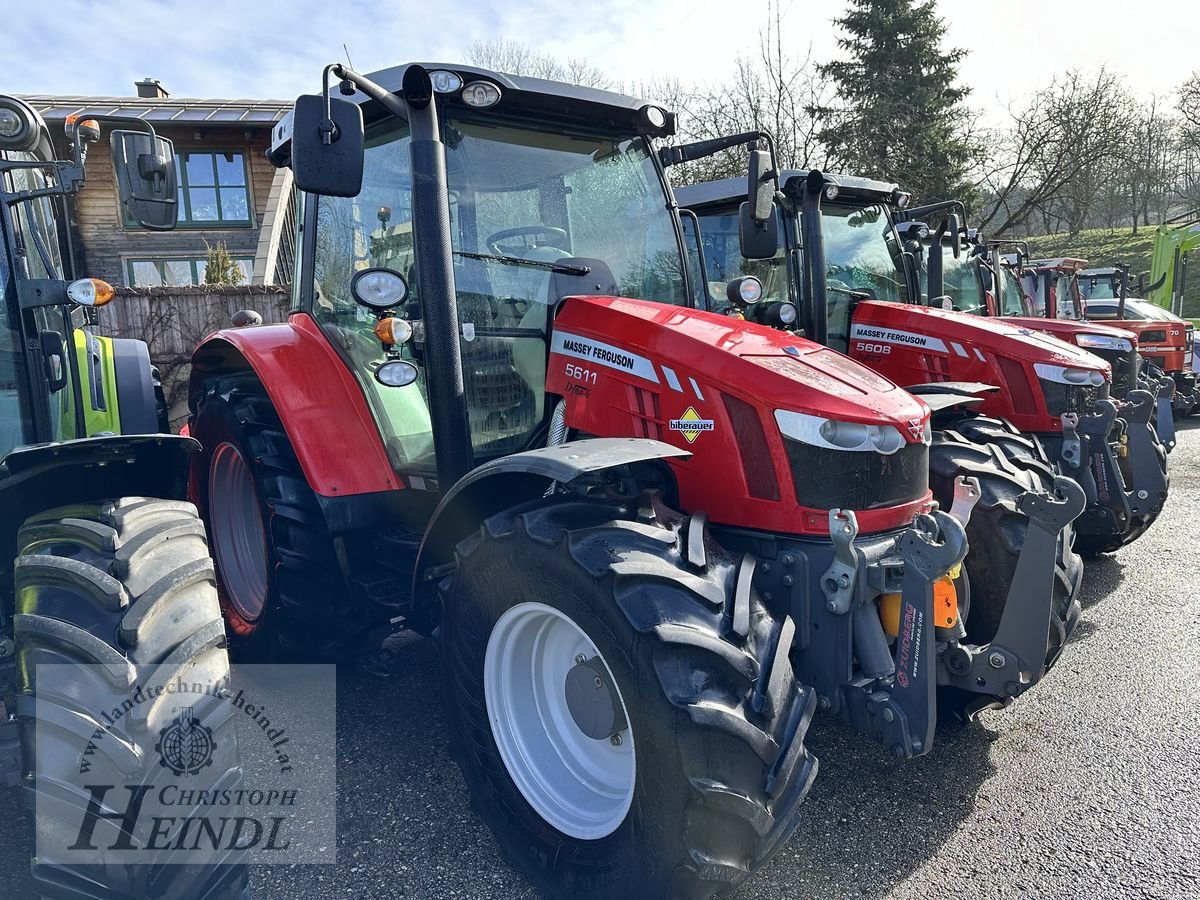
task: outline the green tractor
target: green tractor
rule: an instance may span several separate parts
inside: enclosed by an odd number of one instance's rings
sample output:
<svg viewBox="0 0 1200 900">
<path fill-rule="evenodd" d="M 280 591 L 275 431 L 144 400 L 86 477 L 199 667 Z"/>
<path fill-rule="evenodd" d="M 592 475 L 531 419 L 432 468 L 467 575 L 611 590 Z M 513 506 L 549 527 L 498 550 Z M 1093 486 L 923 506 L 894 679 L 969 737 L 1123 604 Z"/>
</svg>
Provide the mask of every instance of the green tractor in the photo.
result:
<svg viewBox="0 0 1200 900">
<path fill-rule="evenodd" d="M 49 133 L 38 113 L 16 97 L 0 97 L 0 784 L 21 789 L 35 838 L 30 885 L 7 883 L 14 896 L 227 898 L 246 896 L 247 872 L 236 849 L 210 865 L 183 861 L 170 853 L 144 853 L 145 865 L 132 864 L 101 837 L 89 793 L 74 782 L 80 772 L 119 773 L 117 784 L 145 786 L 163 778 L 155 741 L 171 726 L 172 696 L 164 694 L 110 725 L 95 700 L 121 696 L 165 670 L 211 686 L 228 680 L 226 642 L 204 528 L 186 494 L 187 461 L 199 444 L 167 432 L 146 343 L 94 335 L 95 308 L 113 299 L 113 288 L 96 279 L 71 280 L 72 254 L 66 209 L 68 197 L 82 188 L 86 148 L 101 136 L 94 118 L 70 122 L 71 159 L 56 160 Z M 175 225 L 176 173 L 171 144 L 144 124 L 133 120 L 141 130 L 110 134 L 123 207 L 142 226 L 163 230 Z M 240 779 L 240 762 L 231 717 L 212 727 L 211 776 L 235 785 Z M 131 842 L 147 850 L 140 824 L 128 828 Z M 19 822 L 5 823 L 5 836 L 17 836 Z M 67 846 L 89 838 L 86 853 Z"/>
</svg>

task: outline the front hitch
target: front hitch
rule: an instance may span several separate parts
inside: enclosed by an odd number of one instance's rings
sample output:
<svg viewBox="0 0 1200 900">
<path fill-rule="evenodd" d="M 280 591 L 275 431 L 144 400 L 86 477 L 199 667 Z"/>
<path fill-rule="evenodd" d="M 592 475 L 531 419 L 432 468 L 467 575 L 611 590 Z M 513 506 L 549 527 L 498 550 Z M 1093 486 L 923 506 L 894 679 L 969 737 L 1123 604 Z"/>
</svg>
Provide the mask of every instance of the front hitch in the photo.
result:
<svg viewBox="0 0 1200 900">
<path fill-rule="evenodd" d="M 1132 512 L 1126 487 L 1110 437 L 1118 421 L 1118 408 L 1112 400 L 1103 399 L 1096 402 L 1093 413 L 1083 416 L 1068 414 L 1062 415 L 1063 431 L 1061 458 L 1063 472 L 1078 482 L 1083 489 L 1087 500 L 1086 514 L 1075 524 L 1078 532 L 1092 534 L 1122 534 L 1129 529 Z"/>
<path fill-rule="evenodd" d="M 1152 382 L 1148 380 L 1144 389 L 1155 395 L 1156 411 L 1154 419 L 1154 426 L 1157 434 L 1165 449 L 1169 453 L 1175 448 L 1177 440 L 1173 406 L 1176 390 L 1176 386 L 1173 379 L 1166 376 L 1162 376 Z"/>
<path fill-rule="evenodd" d="M 1151 420 L 1155 410 L 1155 398 L 1149 391 L 1135 390 L 1129 394 L 1120 412 L 1126 423 L 1127 451 L 1127 460 L 1130 482 L 1127 486 L 1128 499 L 1131 513 L 1136 516 L 1146 516 L 1160 511 L 1167 496 L 1168 479 L 1156 447 L 1156 435 Z M 1173 418 L 1168 414 L 1166 421 L 1173 423 Z"/>
<path fill-rule="evenodd" d="M 944 654 L 945 665 L 939 670 L 939 683 L 994 698 L 990 701 L 982 699 L 976 709 L 1010 702 L 1038 681 L 1054 661 L 1047 654 L 1059 533 L 1082 512 L 1086 504 L 1086 494 L 1078 483 L 1066 476 L 1056 476 L 1053 493 L 1025 492 L 1018 501 L 1018 508 L 1027 518 L 1028 526 L 996 634 L 989 644 L 980 646 L 958 645 L 948 647 Z M 1072 625 L 1079 617 L 1078 601 L 1074 600 L 1066 618 Z"/>
<path fill-rule="evenodd" d="M 964 526 L 952 515 L 936 510 L 930 514 L 917 516 L 912 525 L 899 539 L 898 548 L 904 562 L 904 574 L 894 660 L 894 687 L 881 713 L 883 720 L 892 726 L 888 739 L 897 757 L 911 757 L 927 753 L 932 745 L 937 722 L 936 706 L 937 670 L 935 650 L 934 583 L 962 562 L 968 550 Z"/>
</svg>

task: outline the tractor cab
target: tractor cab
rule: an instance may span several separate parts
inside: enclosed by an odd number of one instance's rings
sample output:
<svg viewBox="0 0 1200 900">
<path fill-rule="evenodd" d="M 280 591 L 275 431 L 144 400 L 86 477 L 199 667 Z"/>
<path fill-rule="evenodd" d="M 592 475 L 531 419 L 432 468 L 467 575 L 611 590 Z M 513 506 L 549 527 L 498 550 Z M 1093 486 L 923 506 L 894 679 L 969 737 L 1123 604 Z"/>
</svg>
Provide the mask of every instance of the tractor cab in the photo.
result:
<svg viewBox="0 0 1200 900">
<path fill-rule="evenodd" d="M 18 98 L 0 95 L 0 411 L 0 490 L 4 485 L 4 465 L 14 470 L 35 456 L 29 449 L 40 445 L 110 435 L 152 434 L 167 430 L 146 344 L 139 341 L 107 338 L 94 333 L 96 310 L 114 299 L 113 287 L 96 279 L 76 278 L 66 202 L 83 184 L 83 163 L 90 143 L 99 140 L 99 124 L 95 119 L 75 118 L 66 123 L 73 158 L 57 160 L 46 124 L 35 110 Z M 140 199 L 169 190 L 174 199 L 174 167 L 167 156 L 153 157 L 161 167 L 160 186 L 137 174 L 137 154 L 151 148 L 152 136 L 140 132 L 114 131 L 111 136 L 115 163 L 122 174 L 122 197 L 135 221 L 153 215 L 153 225 L 171 224 L 156 209 L 139 208 Z M 169 142 L 159 140 L 158 149 L 169 152 Z M 130 169 L 121 165 L 132 156 Z"/>
</svg>

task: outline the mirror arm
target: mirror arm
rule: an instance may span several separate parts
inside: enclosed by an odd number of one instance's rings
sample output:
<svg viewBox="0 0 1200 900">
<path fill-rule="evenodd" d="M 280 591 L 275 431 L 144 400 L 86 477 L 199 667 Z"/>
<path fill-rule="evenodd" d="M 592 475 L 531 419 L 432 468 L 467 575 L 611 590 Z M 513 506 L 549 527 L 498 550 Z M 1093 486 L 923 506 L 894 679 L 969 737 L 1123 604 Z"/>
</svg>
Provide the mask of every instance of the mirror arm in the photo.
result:
<svg viewBox="0 0 1200 900">
<path fill-rule="evenodd" d="M 413 103 L 406 104 L 392 93 L 365 76 L 342 64 L 332 64 L 325 69 L 323 92 L 325 100 L 327 118 L 329 114 L 328 75 L 331 72 L 343 82 L 342 94 L 348 94 L 347 86 L 351 85 L 373 100 L 379 103 L 391 114 L 402 120 L 409 119 L 409 108 Z"/>
</svg>

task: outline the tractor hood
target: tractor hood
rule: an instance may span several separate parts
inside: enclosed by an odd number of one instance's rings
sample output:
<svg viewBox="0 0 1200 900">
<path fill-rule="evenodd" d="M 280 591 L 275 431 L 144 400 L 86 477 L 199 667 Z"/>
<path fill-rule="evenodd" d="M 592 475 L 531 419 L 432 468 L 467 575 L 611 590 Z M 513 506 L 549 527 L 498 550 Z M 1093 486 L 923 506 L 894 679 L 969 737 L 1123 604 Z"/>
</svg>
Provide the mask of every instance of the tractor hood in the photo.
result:
<svg viewBox="0 0 1200 900">
<path fill-rule="evenodd" d="M 551 351 L 598 362 L 610 369 L 615 364 L 638 381 L 676 392 L 710 395 L 731 394 L 754 404 L 853 422 L 893 425 L 908 437 L 913 419 L 923 423 L 929 415 L 928 406 L 871 369 L 834 351 L 788 333 L 720 314 L 623 298 L 595 296 L 572 298 L 563 305 L 555 323 Z M 611 347 L 596 346 L 597 341 L 607 341 Z M 572 342 L 578 336 L 588 343 Z"/>
<path fill-rule="evenodd" d="M 1093 335 L 1130 341 L 1133 347 L 1137 347 L 1137 337 L 1133 331 L 1093 322 L 1083 322 L 1072 320 L 1031 317 L 1004 317 L 1004 321 L 1020 328 L 1047 333 L 1073 344 L 1078 335 Z"/>
<path fill-rule="evenodd" d="M 915 330 L 903 339 L 908 344 L 962 357 L 992 353 L 1030 363 L 1043 363 L 1064 367 L 1101 370 L 1109 377 L 1111 367 L 1101 359 L 1067 341 L 1046 334 L 1035 326 L 1022 327 L 1003 320 L 920 306 L 880 301 L 864 301 L 855 306 L 853 339 L 871 339 L 874 335 L 868 333 L 873 327 L 910 325 Z M 1040 323 L 1052 320 L 1027 320 Z"/>
</svg>

